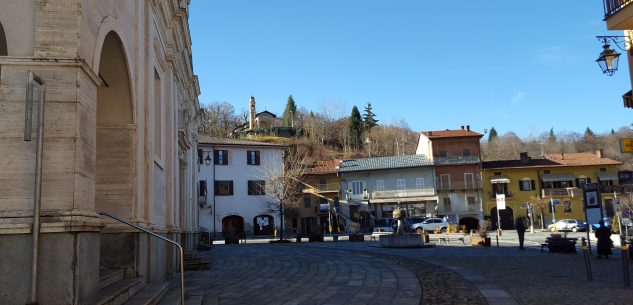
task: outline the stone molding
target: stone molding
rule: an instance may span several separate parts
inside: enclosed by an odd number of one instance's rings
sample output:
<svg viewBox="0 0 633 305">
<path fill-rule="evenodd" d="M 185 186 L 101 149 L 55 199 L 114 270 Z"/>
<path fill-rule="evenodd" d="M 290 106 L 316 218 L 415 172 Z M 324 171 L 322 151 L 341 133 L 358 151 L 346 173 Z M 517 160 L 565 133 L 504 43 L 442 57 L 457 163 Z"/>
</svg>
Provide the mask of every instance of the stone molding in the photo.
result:
<svg viewBox="0 0 633 305">
<path fill-rule="evenodd" d="M 0 66 L 31 66 L 35 67 L 39 66 L 52 67 L 75 67 L 79 68 L 88 75 L 88 76 L 96 86 L 102 86 L 103 82 L 85 60 L 81 58 L 74 59 L 64 58 L 50 58 L 28 57 L 9 57 L 0 57 Z"/>
<path fill-rule="evenodd" d="M 41 210 L 41 224 L 40 233 L 85 232 L 100 232 L 104 226 L 98 215 L 94 212 L 75 210 L 66 211 L 54 210 Z M 6 211 L 0 214 L 0 235 L 7 234 L 32 234 L 33 211 Z"/>
</svg>

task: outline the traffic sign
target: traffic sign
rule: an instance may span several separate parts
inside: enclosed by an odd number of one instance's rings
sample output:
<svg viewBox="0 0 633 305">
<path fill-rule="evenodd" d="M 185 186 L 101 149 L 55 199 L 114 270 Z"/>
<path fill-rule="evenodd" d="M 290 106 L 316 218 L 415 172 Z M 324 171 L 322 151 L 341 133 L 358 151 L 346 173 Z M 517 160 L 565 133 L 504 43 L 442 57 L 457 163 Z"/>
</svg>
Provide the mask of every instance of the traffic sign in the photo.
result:
<svg viewBox="0 0 633 305">
<path fill-rule="evenodd" d="M 497 208 L 499 210 L 505 209 L 506 208 L 505 199 L 505 194 L 496 194 L 496 198 Z"/>
<path fill-rule="evenodd" d="M 621 153 L 633 153 L 633 138 L 623 138 L 619 141 L 620 143 L 620 147 Z"/>
</svg>

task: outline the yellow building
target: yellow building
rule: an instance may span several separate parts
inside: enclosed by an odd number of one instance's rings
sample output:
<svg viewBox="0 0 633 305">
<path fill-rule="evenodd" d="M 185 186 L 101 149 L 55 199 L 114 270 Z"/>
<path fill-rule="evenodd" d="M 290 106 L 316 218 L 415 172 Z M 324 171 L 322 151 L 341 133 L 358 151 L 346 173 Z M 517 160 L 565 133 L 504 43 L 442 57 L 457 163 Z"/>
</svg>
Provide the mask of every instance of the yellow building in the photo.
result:
<svg viewBox="0 0 633 305">
<path fill-rule="evenodd" d="M 287 227 L 291 232 L 300 233 L 304 235 L 317 232 L 329 233 L 331 222 L 332 232 L 337 232 L 337 226 L 343 226 L 345 223 L 340 208 L 339 200 L 340 196 L 340 182 L 338 174 L 338 166 L 341 160 L 328 160 L 326 161 L 316 161 L 311 168 L 309 173 L 302 179 L 303 183 L 303 201 L 297 209 L 298 215 L 293 215 L 291 223 L 287 223 Z"/>
<path fill-rule="evenodd" d="M 521 153 L 519 160 L 505 160 L 482 162 L 482 180 L 484 191 L 484 212 L 485 218 L 490 220 L 494 228 L 497 223 L 496 194 L 505 194 L 506 210 L 499 210 L 502 229 L 513 229 L 516 218 L 521 217 L 528 219 L 528 206 L 534 207 L 534 215 L 533 219 L 535 228 L 547 227 L 553 220 L 568 219 L 585 219 L 582 201 L 582 185 L 586 183 L 598 183 L 600 187 L 603 211 L 603 215 L 613 217 L 614 211 L 613 200 L 618 182 L 618 167 L 621 162 L 605 158 L 602 154 L 602 149 L 594 153 L 575 153 L 551 154 L 535 159 L 530 158 L 527 153 Z M 554 205 L 554 214 L 550 209 Z"/>
</svg>

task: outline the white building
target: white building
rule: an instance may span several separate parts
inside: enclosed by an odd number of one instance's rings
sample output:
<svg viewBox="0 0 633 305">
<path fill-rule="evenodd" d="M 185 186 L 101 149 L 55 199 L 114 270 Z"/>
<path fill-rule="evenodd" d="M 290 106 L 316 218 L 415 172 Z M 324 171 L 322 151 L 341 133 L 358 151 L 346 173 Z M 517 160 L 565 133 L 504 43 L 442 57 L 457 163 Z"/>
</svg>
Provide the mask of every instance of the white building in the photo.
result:
<svg viewBox="0 0 633 305">
<path fill-rule="evenodd" d="M 266 173 L 280 171 L 283 163 L 283 151 L 287 146 L 276 144 L 244 140 L 201 137 L 198 149 L 198 161 L 201 165 L 198 175 L 198 186 L 200 210 L 199 217 L 199 225 L 218 237 L 223 233 L 227 233 L 234 230 L 237 234 L 254 235 L 272 235 L 275 228 L 279 228 L 279 214 L 276 209 L 278 202 L 266 195 L 266 186 L 265 179 Z"/>
</svg>

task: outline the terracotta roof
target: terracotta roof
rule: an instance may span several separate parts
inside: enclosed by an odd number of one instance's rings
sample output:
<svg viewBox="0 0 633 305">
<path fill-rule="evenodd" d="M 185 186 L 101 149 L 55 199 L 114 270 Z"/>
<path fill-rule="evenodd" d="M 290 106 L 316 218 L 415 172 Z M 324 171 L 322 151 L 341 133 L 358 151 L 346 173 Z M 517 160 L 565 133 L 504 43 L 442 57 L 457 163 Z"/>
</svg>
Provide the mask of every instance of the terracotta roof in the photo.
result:
<svg viewBox="0 0 633 305">
<path fill-rule="evenodd" d="M 442 138 L 470 137 L 476 137 L 480 138 L 483 137 L 483 134 L 465 129 L 451 130 L 447 130 L 435 131 L 425 131 L 420 133 L 431 139 Z"/>
<path fill-rule="evenodd" d="M 339 168 L 339 163 L 342 161 L 338 159 L 333 160 L 315 161 L 311 169 L 310 175 L 311 174 L 328 174 L 337 173 Z"/>
<path fill-rule="evenodd" d="M 223 138 L 211 137 L 204 135 L 199 135 L 199 144 L 203 145 L 207 144 L 216 145 L 222 145 L 245 146 L 260 146 L 281 147 L 285 147 L 288 145 L 281 144 L 262 142 L 239 139 Z"/>
<path fill-rule="evenodd" d="M 545 158 L 533 159 L 528 159 L 526 163 L 519 160 L 503 160 L 482 162 L 482 169 L 515 168 L 538 167 L 555 167 L 578 166 L 605 165 L 620 165 L 622 162 L 603 157 L 603 158 L 598 157 L 595 153 L 585 152 L 581 153 L 547 154 Z"/>
</svg>

